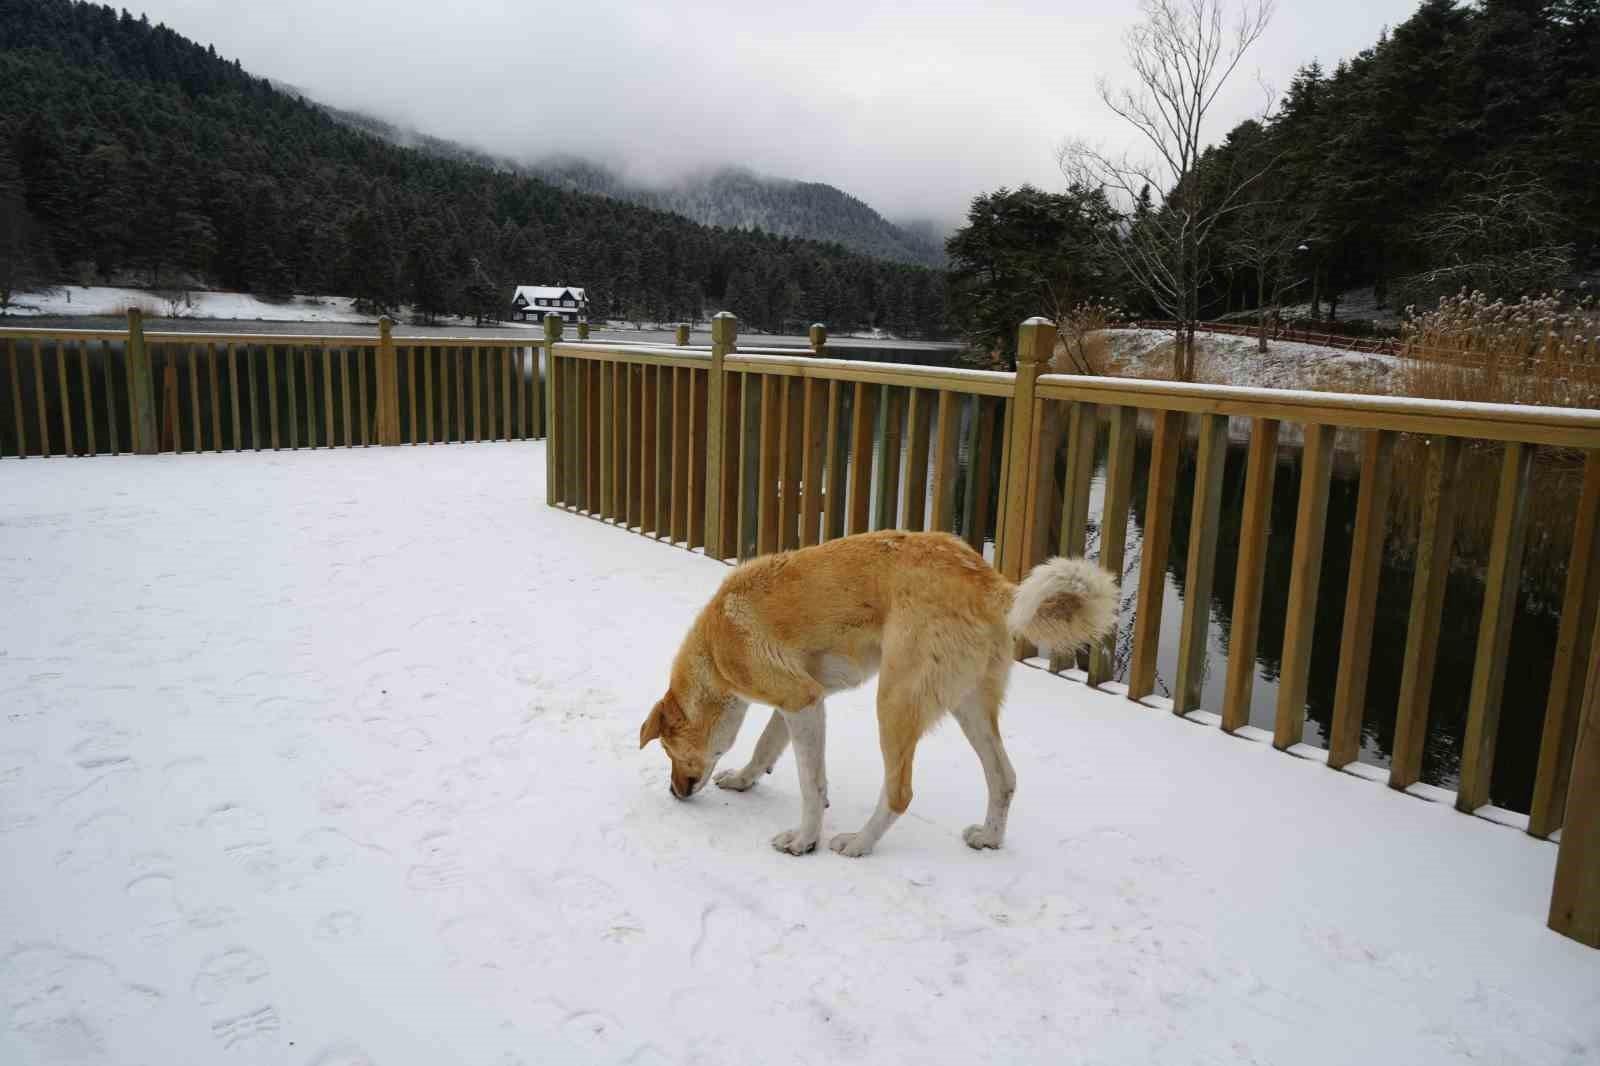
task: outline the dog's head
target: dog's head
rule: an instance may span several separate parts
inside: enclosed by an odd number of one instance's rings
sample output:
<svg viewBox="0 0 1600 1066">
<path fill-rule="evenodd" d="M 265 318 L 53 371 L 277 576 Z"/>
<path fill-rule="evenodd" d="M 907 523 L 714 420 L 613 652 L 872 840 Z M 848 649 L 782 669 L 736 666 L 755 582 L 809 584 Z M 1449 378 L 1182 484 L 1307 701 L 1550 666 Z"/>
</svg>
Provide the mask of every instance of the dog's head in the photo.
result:
<svg viewBox="0 0 1600 1066">
<path fill-rule="evenodd" d="M 686 690 L 682 695 L 676 688 L 670 688 L 665 696 L 655 704 L 640 728 L 640 749 L 657 739 L 667 753 L 671 764 L 669 789 L 676 798 L 685 800 L 705 786 L 720 759 L 731 746 L 743 717 L 743 703 Z"/>
</svg>

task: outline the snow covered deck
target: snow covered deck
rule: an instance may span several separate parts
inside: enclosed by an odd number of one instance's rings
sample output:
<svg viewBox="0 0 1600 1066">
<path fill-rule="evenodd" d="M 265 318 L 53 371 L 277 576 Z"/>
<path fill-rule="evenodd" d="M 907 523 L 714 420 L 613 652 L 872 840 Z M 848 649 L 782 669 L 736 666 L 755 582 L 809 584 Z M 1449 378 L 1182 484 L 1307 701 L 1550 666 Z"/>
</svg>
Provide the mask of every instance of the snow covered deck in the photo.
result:
<svg viewBox="0 0 1600 1066">
<path fill-rule="evenodd" d="M 956 729 L 942 730 L 919 749 L 915 805 L 871 858 L 779 856 L 766 840 L 797 815 L 792 761 L 743 797 L 710 790 L 686 805 L 669 797 L 661 752 L 636 750 L 637 725 L 660 689 L 681 628 L 727 570 L 701 557 L 544 506 L 540 444 L 0 462 L 0 1062 L 392 1064 L 888 1062 L 1593 1062 L 1600 1053 L 1600 954 L 1545 929 L 1554 846 L 1020 666 L 1004 725 L 1021 784 L 1006 851 L 976 854 L 958 836 L 982 811 L 982 773 Z M 878 794 L 879 765 L 870 689 L 833 702 L 828 831 L 858 824 Z M 762 719 L 754 713 L 736 756 L 748 750 Z"/>
</svg>

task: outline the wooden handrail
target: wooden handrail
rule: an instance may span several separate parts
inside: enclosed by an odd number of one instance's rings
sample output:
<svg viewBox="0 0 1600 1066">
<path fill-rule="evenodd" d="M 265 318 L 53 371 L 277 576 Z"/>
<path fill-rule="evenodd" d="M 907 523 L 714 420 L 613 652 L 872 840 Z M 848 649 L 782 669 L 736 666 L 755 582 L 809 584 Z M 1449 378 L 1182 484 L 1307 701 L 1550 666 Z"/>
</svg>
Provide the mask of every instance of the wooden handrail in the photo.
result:
<svg viewBox="0 0 1600 1066">
<path fill-rule="evenodd" d="M 1600 448 L 1600 410 L 1404 398 L 1056 374 L 1039 378 L 1039 395 L 1056 401 L 1085 401 L 1193 413 L 1269 418 L 1346 427 L 1389 430 L 1592 449 Z"/>
</svg>

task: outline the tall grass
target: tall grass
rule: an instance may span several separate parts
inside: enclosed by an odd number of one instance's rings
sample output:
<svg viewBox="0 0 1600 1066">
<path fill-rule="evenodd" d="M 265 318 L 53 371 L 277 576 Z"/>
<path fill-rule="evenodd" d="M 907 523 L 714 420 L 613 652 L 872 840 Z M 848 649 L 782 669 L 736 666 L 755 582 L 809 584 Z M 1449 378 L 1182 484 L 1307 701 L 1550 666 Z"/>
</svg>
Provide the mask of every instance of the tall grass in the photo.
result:
<svg viewBox="0 0 1600 1066">
<path fill-rule="evenodd" d="M 1491 300 L 1481 292 L 1465 292 L 1442 299 L 1436 309 L 1419 313 L 1410 308 L 1402 328 L 1402 364 L 1395 392 L 1401 395 L 1452 400 L 1531 404 L 1566 407 L 1600 407 L 1600 315 L 1591 299 L 1568 307 L 1555 295 L 1525 297 L 1515 302 Z"/>
</svg>

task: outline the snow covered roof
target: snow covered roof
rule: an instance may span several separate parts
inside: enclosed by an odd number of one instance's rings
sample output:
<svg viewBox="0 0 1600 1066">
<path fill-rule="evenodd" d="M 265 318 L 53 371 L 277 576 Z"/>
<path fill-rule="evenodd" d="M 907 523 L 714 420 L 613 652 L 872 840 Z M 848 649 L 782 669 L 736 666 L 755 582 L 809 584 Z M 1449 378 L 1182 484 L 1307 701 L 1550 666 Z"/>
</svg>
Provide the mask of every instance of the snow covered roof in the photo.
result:
<svg viewBox="0 0 1600 1066">
<path fill-rule="evenodd" d="M 513 297 L 513 304 L 520 298 L 530 305 L 535 304 L 537 300 L 559 300 L 570 297 L 580 303 L 586 302 L 585 290 L 580 287 L 518 285 Z"/>
</svg>

